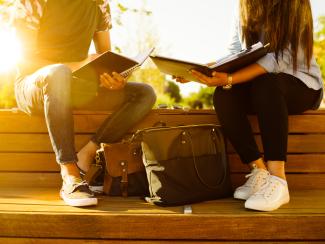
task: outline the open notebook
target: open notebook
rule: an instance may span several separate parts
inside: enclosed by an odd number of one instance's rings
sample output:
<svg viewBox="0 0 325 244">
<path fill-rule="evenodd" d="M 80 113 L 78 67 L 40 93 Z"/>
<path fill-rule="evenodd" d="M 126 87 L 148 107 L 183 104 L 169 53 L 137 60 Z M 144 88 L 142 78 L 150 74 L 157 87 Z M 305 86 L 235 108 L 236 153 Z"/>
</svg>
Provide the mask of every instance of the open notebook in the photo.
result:
<svg viewBox="0 0 325 244">
<path fill-rule="evenodd" d="M 112 74 L 110 73 L 115 72 L 120 73 L 123 77 L 127 77 L 135 70 L 140 67 L 149 56 L 155 48 L 151 48 L 139 54 L 133 58 L 126 57 L 122 55 L 118 54 L 114 52 L 108 51 L 102 54 L 95 59 L 84 65 L 78 69 L 73 72 L 73 76 L 80 78 L 86 79 L 90 79 L 96 77 L 97 79 L 100 74 L 105 73 Z"/>
<path fill-rule="evenodd" d="M 189 75 L 189 70 L 194 69 L 208 76 L 212 76 L 212 71 L 231 73 L 244 67 L 255 62 L 260 58 L 266 55 L 268 51 L 269 44 L 265 45 L 259 42 L 252 46 L 239 52 L 225 57 L 217 61 L 211 65 L 201 64 L 188 61 L 180 60 L 161 56 L 155 55 L 150 57 L 156 65 L 160 70 L 162 72 L 167 74 L 185 78 L 185 79 L 193 81 L 197 81 L 190 73 Z"/>
</svg>

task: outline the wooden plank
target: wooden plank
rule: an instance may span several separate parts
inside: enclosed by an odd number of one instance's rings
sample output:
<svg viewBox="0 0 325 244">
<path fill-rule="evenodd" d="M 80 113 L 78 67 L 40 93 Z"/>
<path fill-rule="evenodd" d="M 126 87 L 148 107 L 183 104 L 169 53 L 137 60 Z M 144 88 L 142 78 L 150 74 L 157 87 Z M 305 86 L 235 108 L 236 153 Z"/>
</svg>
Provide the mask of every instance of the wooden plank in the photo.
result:
<svg viewBox="0 0 325 244">
<path fill-rule="evenodd" d="M 132 240 L 111 240 L 105 239 L 107 240 L 97 239 L 85 239 L 81 240 L 75 239 L 56 239 L 34 238 L 0 238 L 1 243 L 17 244 L 26 243 L 42 243 L 46 244 L 59 243 L 66 243 L 77 244 L 81 243 L 94 244 L 98 243 L 117 244 L 168 244 L 172 243 L 181 244 L 248 244 L 255 243 L 276 244 L 280 244 L 284 242 L 263 241 L 257 240 L 259 241 L 248 241 L 250 242 L 242 241 L 234 241 L 236 242 L 230 241 L 223 242 L 215 241 L 209 241 L 191 240 L 187 241 L 169 240 L 165 241 L 153 240 L 148 241 L 140 240 L 142 241 Z M 304 244 L 315 243 L 324 244 L 324 241 L 309 241 L 305 242 L 305 241 L 296 242 L 286 241 L 285 244 Z"/>
<path fill-rule="evenodd" d="M 290 154 L 287 156 L 286 171 L 288 173 L 325 173 L 325 154 Z M 230 154 L 229 157 L 231 172 L 235 173 L 248 172 L 249 172 L 247 165 L 243 164 L 237 154 Z"/>
<path fill-rule="evenodd" d="M 165 241 L 155 240 L 151 240 L 147 241 L 143 240 L 113 240 L 91 239 L 57 239 L 35 238 L 0 238 L 0 243 L 16 244 L 35 243 L 49 244 L 66 243 L 77 244 L 81 243 L 94 244 L 98 243 L 105 244 L 168 244 L 172 243 L 181 244 L 238 244 L 260 243 L 271 244 L 279 244 L 279 242 L 259 241 L 254 242 L 238 241 L 235 242 L 231 241 L 224 242 L 214 241 L 203 241 L 197 240 L 193 241 L 189 240 L 190 241 L 169 240 Z M 294 242 L 289 241 L 284 243 L 291 244 L 296 244 L 321 243 L 325 243 L 322 241 Z"/>
<path fill-rule="evenodd" d="M 57 187 L 57 188 L 61 187 L 61 183 L 62 183 L 61 177 L 59 173 L 39 173 L 41 172 L 35 173 L 32 172 L 28 173 L 18 173 L 4 172 L 0 172 L 0 186 L 3 187 L 24 187 L 22 188 L 29 187 Z"/>
<path fill-rule="evenodd" d="M 325 114 L 305 114 L 301 115 L 290 115 L 289 118 L 288 122 L 289 128 L 289 133 L 325 133 Z M 255 116 L 249 116 L 249 118 L 254 133 L 258 133 L 260 132 L 258 124 L 257 117 Z"/>
<path fill-rule="evenodd" d="M 25 173 L 27 172 L 0 172 L 0 187 L 12 187 L 10 186 L 19 187 L 35 187 L 39 186 L 46 187 L 55 187 L 59 188 L 61 185 L 61 178 L 59 173 L 35 172 Z M 290 189 L 295 190 L 321 189 L 325 189 L 325 174 L 287 174 L 287 177 L 289 184 Z M 235 188 L 241 185 L 245 182 L 245 173 L 232 173 L 231 176 L 234 188 Z"/>
<path fill-rule="evenodd" d="M 186 124 L 195 124 L 210 123 L 219 124 L 218 120 L 213 110 L 184 111 L 172 110 L 161 110 L 152 110 L 146 118 L 135 126 L 132 130 L 133 131 L 140 128 L 150 127 L 160 121 L 165 123 L 170 126 Z M 9 132 L 14 133 L 46 133 L 47 129 L 44 120 L 42 116 L 33 116 L 31 117 L 22 113 L 9 113 L 0 111 L 0 132 L 7 133 Z M 303 115 L 295 115 L 289 117 L 289 133 L 325 133 L 325 113 L 307 113 Z M 78 110 L 74 115 L 76 133 L 92 133 L 97 130 L 101 124 L 112 112 L 91 111 L 78 113 Z M 256 116 L 249 116 L 255 133 L 259 132 Z"/>
<path fill-rule="evenodd" d="M 49 137 L 47 134 L 0 134 L 0 152 L 53 152 Z M 75 135 L 75 142 L 77 152 L 83 145 L 84 145 L 88 142 L 91 137 L 91 135 L 84 134 L 86 135 Z"/>
<path fill-rule="evenodd" d="M 56 162 L 54 153 L 18 153 L 15 152 L 11 153 L 0 153 L 0 171 L 13 172 L 59 172 L 59 167 Z"/>
<path fill-rule="evenodd" d="M 180 112 L 176 110 L 152 110 L 147 117 L 131 130 L 134 131 L 139 128 L 150 127 L 159 122 L 163 122 L 170 126 L 176 125 L 189 124 L 217 123 L 217 118 L 213 110 L 201 111 L 189 111 Z M 22 113 L 0 113 L 0 132 L 7 133 L 9 132 L 14 133 L 46 133 L 47 131 L 43 116 L 29 116 Z M 74 114 L 75 128 L 76 133 L 92 133 L 97 130 L 103 121 L 113 113 L 111 112 L 85 112 L 80 114 Z"/>
<path fill-rule="evenodd" d="M 223 215 L 197 215 L 185 216 L 180 214 L 166 215 L 154 215 L 140 214 L 136 215 L 116 214 L 86 214 L 78 215 L 74 214 L 52 213 L 47 214 L 35 212 L 33 213 L 1 213 L 0 218 L 1 223 L 0 232 L 7 237 L 28 237 L 51 238 L 78 238 L 83 239 L 97 237 L 101 239 L 126 239 L 149 240 L 155 239 L 168 240 L 217 240 L 221 241 L 232 240 L 266 240 L 270 241 L 274 239 L 276 234 L 276 239 L 285 241 L 292 240 L 325 240 L 325 215 L 306 215 L 302 214 L 292 215 L 291 214 L 278 216 L 279 215 L 262 214 L 253 216 Z M 267 226 L 267 228 L 259 228 L 262 226 Z M 258 229 L 260 231 L 252 231 Z"/>
<path fill-rule="evenodd" d="M 308 134 L 306 135 L 289 135 L 288 140 L 288 147 L 287 152 L 290 153 L 314 153 L 316 154 L 325 153 L 325 135 L 323 134 Z M 254 136 L 260 151 L 263 152 L 262 142 L 261 141 L 261 137 L 259 136 Z M 227 149 L 229 153 L 234 153 L 234 149 L 230 143 L 228 143 Z"/>
<path fill-rule="evenodd" d="M 0 134 L 0 152 L 52 152 L 52 149 L 49 138 L 47 134 Z M 325 134 L 323 135 L 313 134 L 315 135 L 290 135 L 288 141 L 288 153 L 325 153 Z M 76 150 L 78 150 L 84 145 L 88 142 L 91 136 L 90 134 L 80 134 L 75 136 Z M 261 140 L 259 136 L 256 136 L 257 144 L 262 152 Z M 232 153 L 235 151 L 229 143 L 228 152 Z"/>
<path fill-rule="evenodd" d="M 55 157 L 53 153 L 19 153 L 13 152 L 11 153 L 0 153 L 0 171 L 5 172 L 59 172 L 59 167 L 55 161 Z M 286 173 L 325 173 L 325 154 L 295 154 L 293 155 L 288 155 L 288 161 L 286 165 Z M 237 154 L 230 154 L 229 157 L 231 172 L 236 173 L 246 173 L 250 171 L 247 166 L 241 163 L 241 162 Z"/>
<path fill-rule="evenodd" d="M 103 239 L 129 239 L 142 241 L 159 240 L 182 240 L 193 241 L 200 240 L 233 241 L 276 241 L 325 240 L 325 191 L 296 191 L 291 193 L 292 198 L 291 203 L 284 206 L 277 211 L 266 213 L 245 210 L 242 202 L 230 198 L 196 204 L 192 205 L 193 213 L 185 215 L 182 212 L 182 207 L 162 208 L 145 203 L 141 200 L 134 198 L 123 199 L 106 197 L 101 199 L 98 206 L 89 208 L 76 208 L 64 205 L 61 200 L 57 200 L 58 196 L 57 189 L 53 188 L 12 189 L 0 188 L 0 237 L 42 238 Z M 268 228 L 259 228 L 261 226 L 267 226 Z M 260 231 L 251 231 L 258 228 Z"/>
<path fill-rule="evenodd" d="M 29 188 L 19 188 L 13 187 L 0 190 L 0 213 L 5 212 L 28 212 L 51 213 L 98 214 L 179 214 L 183 214 L 183 206 L 169 207 L 160 207 L 144 202 L 140 197 L 128 197 L 130 198 L 115 197 L 99 196 L 99 202 L 98 206 L 89 208 L 76 208 L 68 206 L 59 198 L 58 192 L 59 188 L 43 188 L 39 187 Z M 325 194 L 324 190 L 313 190 L 297 191 L 291 191 L 291 202 L 285 205 L 276 211 L 272 212 L 272 215 L 321 214 L 325 214 Z M 254 216 L 259 216 L 261 212 L 246 211 L 243 205 L 244 201 L 236 200 L 231 197 L 228 198 L 192 204 L 192 214 L 213 215 L 229 215 Z"/>
</svg>

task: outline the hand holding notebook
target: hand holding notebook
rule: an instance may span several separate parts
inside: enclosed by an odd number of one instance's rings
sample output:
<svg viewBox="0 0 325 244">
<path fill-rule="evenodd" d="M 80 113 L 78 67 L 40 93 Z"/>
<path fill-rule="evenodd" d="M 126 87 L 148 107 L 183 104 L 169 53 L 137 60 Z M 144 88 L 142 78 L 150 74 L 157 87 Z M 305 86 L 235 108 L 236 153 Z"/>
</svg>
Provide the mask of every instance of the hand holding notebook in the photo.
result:
<svg viewBox="0 0 325 244">
<path fill-rule="evenodd" d="M 98 56 L 94 59 L 87 62 L 77 70 L 73 71 L 73 76 L 83 79 L 99 79 L 100 75 L 105 73 L 111 76 L 115 72 L 126 78 L 135 70 L 140 67 L 153 51 L 153 48 L 147 50 L 133 58 L 129 58 L 119 54 L 109 51 L 106 52 Z"/>
<path fill-rule="evenodd" d="M 268 51 L 268 44 L 264 46 L 264 45 L 260 42 L 252 46 L 239 52 L 225 57 L 221 59 L 214 63 L 206 64 L 200 64 L 188 61 L 174 59 L 156 55 L 157 56 L 150 56 L 150 57 L 160 70 L 164 73 L 172 75 L 176 77 L 181 77 L 186 80 L 199 82 L 201 81 L 188 72 L 191 70 L 195 70 L 207 76 L 212 77 L 213 71 L 218 72 L 231 73 L 257 61 L 260 58 L 266 55 Z"/>
</svg>

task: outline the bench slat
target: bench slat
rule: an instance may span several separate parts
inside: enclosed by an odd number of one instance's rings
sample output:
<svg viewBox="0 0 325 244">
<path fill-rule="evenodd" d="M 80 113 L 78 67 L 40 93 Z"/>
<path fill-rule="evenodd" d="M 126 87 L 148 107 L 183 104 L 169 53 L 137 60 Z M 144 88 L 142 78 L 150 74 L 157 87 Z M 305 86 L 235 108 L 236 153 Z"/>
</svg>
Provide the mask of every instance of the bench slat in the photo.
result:
<svg viewBox="0 0 325 244">
<path fill-rule="evenodd" d="M 0 152 L 52 152 L 52 149 L 48 135 L 44 134 L 0 134 Z M 325 153 L 325 134 L 312 134 L 308 135 L 289 135 L 288 146 L 288 153 Z M 87 143 L 91 136 L 86 134 L 80 134 L 75 137 L 76 146 L 76 150 L 78 150 Z M 257 141 L 260 149 L 262 151 L 260 136 L 256 136 Z M 235 151 L 234 150 L 229 143 L 228 151 L 232 153 Z"/>
<path fill-rule="evenodd" d="M 287 152 L 290 153 L 325 153 L 325 134 L 308 134 L 304 135 L 289 135 L 288 140 L 288 145 Z M 254 136 L 260 151 L 263 152 L 262 142 L 261 141 L 261 137 L 259 136 Z M 233 153 L 235 152 L 231 144 L 229 142 L 228 144 L 228 152 Z"/>
<path fill-rule="evenodd" d="M 286 164 L 286 172 L 289 173 L 325 173 L 325 154 L 290 154 L 286 156 L 288 160 Z M 236 173 L 249 172 L 248 167 L 242 163 L 238 155 L 234 154 L 230 154 L 229 159 L 231 171 L 232 172 Z"/>
<path fill-rule="evenodd" d="M 186 124 L 194 124 L 211 123 L 218 124 L 218 119 L 212 110 L 182 113 L 176 110 L 168 110 L 164 112 L 160 110 L 153 110 L 147 117 L 134 128 L 131 130 L 134 131 L 139 128 L 151 127 L 158 121 L 166 122 L 170 126 Z M 21 113 L 3 113 L 0 109 L 0 133 L 47 133 L 47 129 L 44 120 L 41 116 L 35 116 L 31 117 Z M 315 113 L 307 113 L 302 116 L 289 116 L 289 129 L 290 133 L 325 133 L 325 118 L 324 113 L 319 114 Z M 89 114 L 85 113 L 74 115 L 75 125 L 75 131 L 78 133 L 94 133 L 100 125 L 111 113 L 109 112 L 103 112 L 96 114 L 93 112 Z M 250 118 L 254 132 L 258 132 L 259 130 L 257 124 L 256 118 L 251 116 Z"/>
<path fill-rule="evenodd" d="M 0 223 L 0 235 L 7 237 L 52 238 L 74 238 L 85 239 L 90 238 L 115 239 L 152 240 L 194 240 L 217 240 L 222 241 L 259 240 L 272 241 L 276 232 L 276 241 L 301 240 L 325 240 L 325 217 L 324 191 L 293 192 L 292 197 L 292 202 L 277 211 L 270 213 L 263 213 L 245 210 L 242 202 L 230 198 L 192 205 L 193 213 L 185 216 L 182 212 L 182 207 L 162 208 L 150 205 L 138 199 L 104 198 L 97 207 L 89 208 L 75 208 L 64 205 L 63 201 L 57 199 L 58 195 L 58 188 L 46 189 L 38 187 L 33 189 L 1 189 L 0 194 Z M 268 226 L 258 231 L 252 231 L 261 226 Z M 16 211 L 9 210 L 12 206 Z"/>
<path fill-rule="evenodd" d="M 59 167 L 56 162 L 54 153 L 17 153 L 0 153 L 0 171 L 13 172 L 59 172 Z"/>
<path fill-rule="evenodd" d="M 0 134 L 0 152 L 53 152 L 53 151 L 49 137 L 47 134 Z M 89 141 L 91 135 L 84 134 L 86 135 L 76 135 L 75 140 L 76 150 L 78 150 Z"/>
<path fill-rule="evenodd" d="M 55 161 L 55 157 L 53 153 L 0 153 L 0 171 L 5 172 L 59 172 L 59 167 Z M 288 155 L 288 161 L 286 165 L 286 172 L 291 173 L 325 173 L 325 154 L 296 154 L 292 155 Z M 242 164 L 238 156 L 232 153 L 229 157 L 231 169 L 232 172 L 237 173 L 248 172 L 247 165 Z"/>
</svg>

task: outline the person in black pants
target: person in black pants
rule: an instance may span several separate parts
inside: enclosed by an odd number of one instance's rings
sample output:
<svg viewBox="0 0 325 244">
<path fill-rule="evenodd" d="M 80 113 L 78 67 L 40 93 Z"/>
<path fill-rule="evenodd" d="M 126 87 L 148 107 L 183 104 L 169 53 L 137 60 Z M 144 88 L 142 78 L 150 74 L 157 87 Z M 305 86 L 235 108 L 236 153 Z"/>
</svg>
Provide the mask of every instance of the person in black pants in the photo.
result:
<svg viewBox="0 0 325 244">
<path fill-rule="evenodd" d="M 246 67 L 231 74 L 215 72 L 209 77 L 194 70 L 190 71 L 192 75 L 208 86 L 216 86 L 214 97 L 214 106 L 225 134 L 230 141 L 243 162 L 251 168 L 251 173 L 245 177 L 249 178 L 244 185 L 237 188 L 233 194 L 236 199 L 246 200 L 245 207 L 251 209 L 262 211 L 272 211 L 289 202 L 290 198 L 285 173 L 288 131 L 288 114 L 298 114 L 310 109 L 317 109 L 322 99 L 323 93 L 323 83 L 320 70 L 313 56 L 313 22 L 310 4 L 309 0 L 274 1 L 270 0 L 241 0 L 239 17 L 236 23 L 234 33 L 230 47 L 230 53 L 234 53 L 259 41 L 263 43 L 270 43 L 269 53 L 258 61 Z M 256 114 L 258 119 L 264 151 L 264 155 L 261 154 L 256 144 L 252 130 L 247 117 L 248 114 Z M 179 76 L 176 80 L 180 82 L 188 82 Z"/>
</svg>

